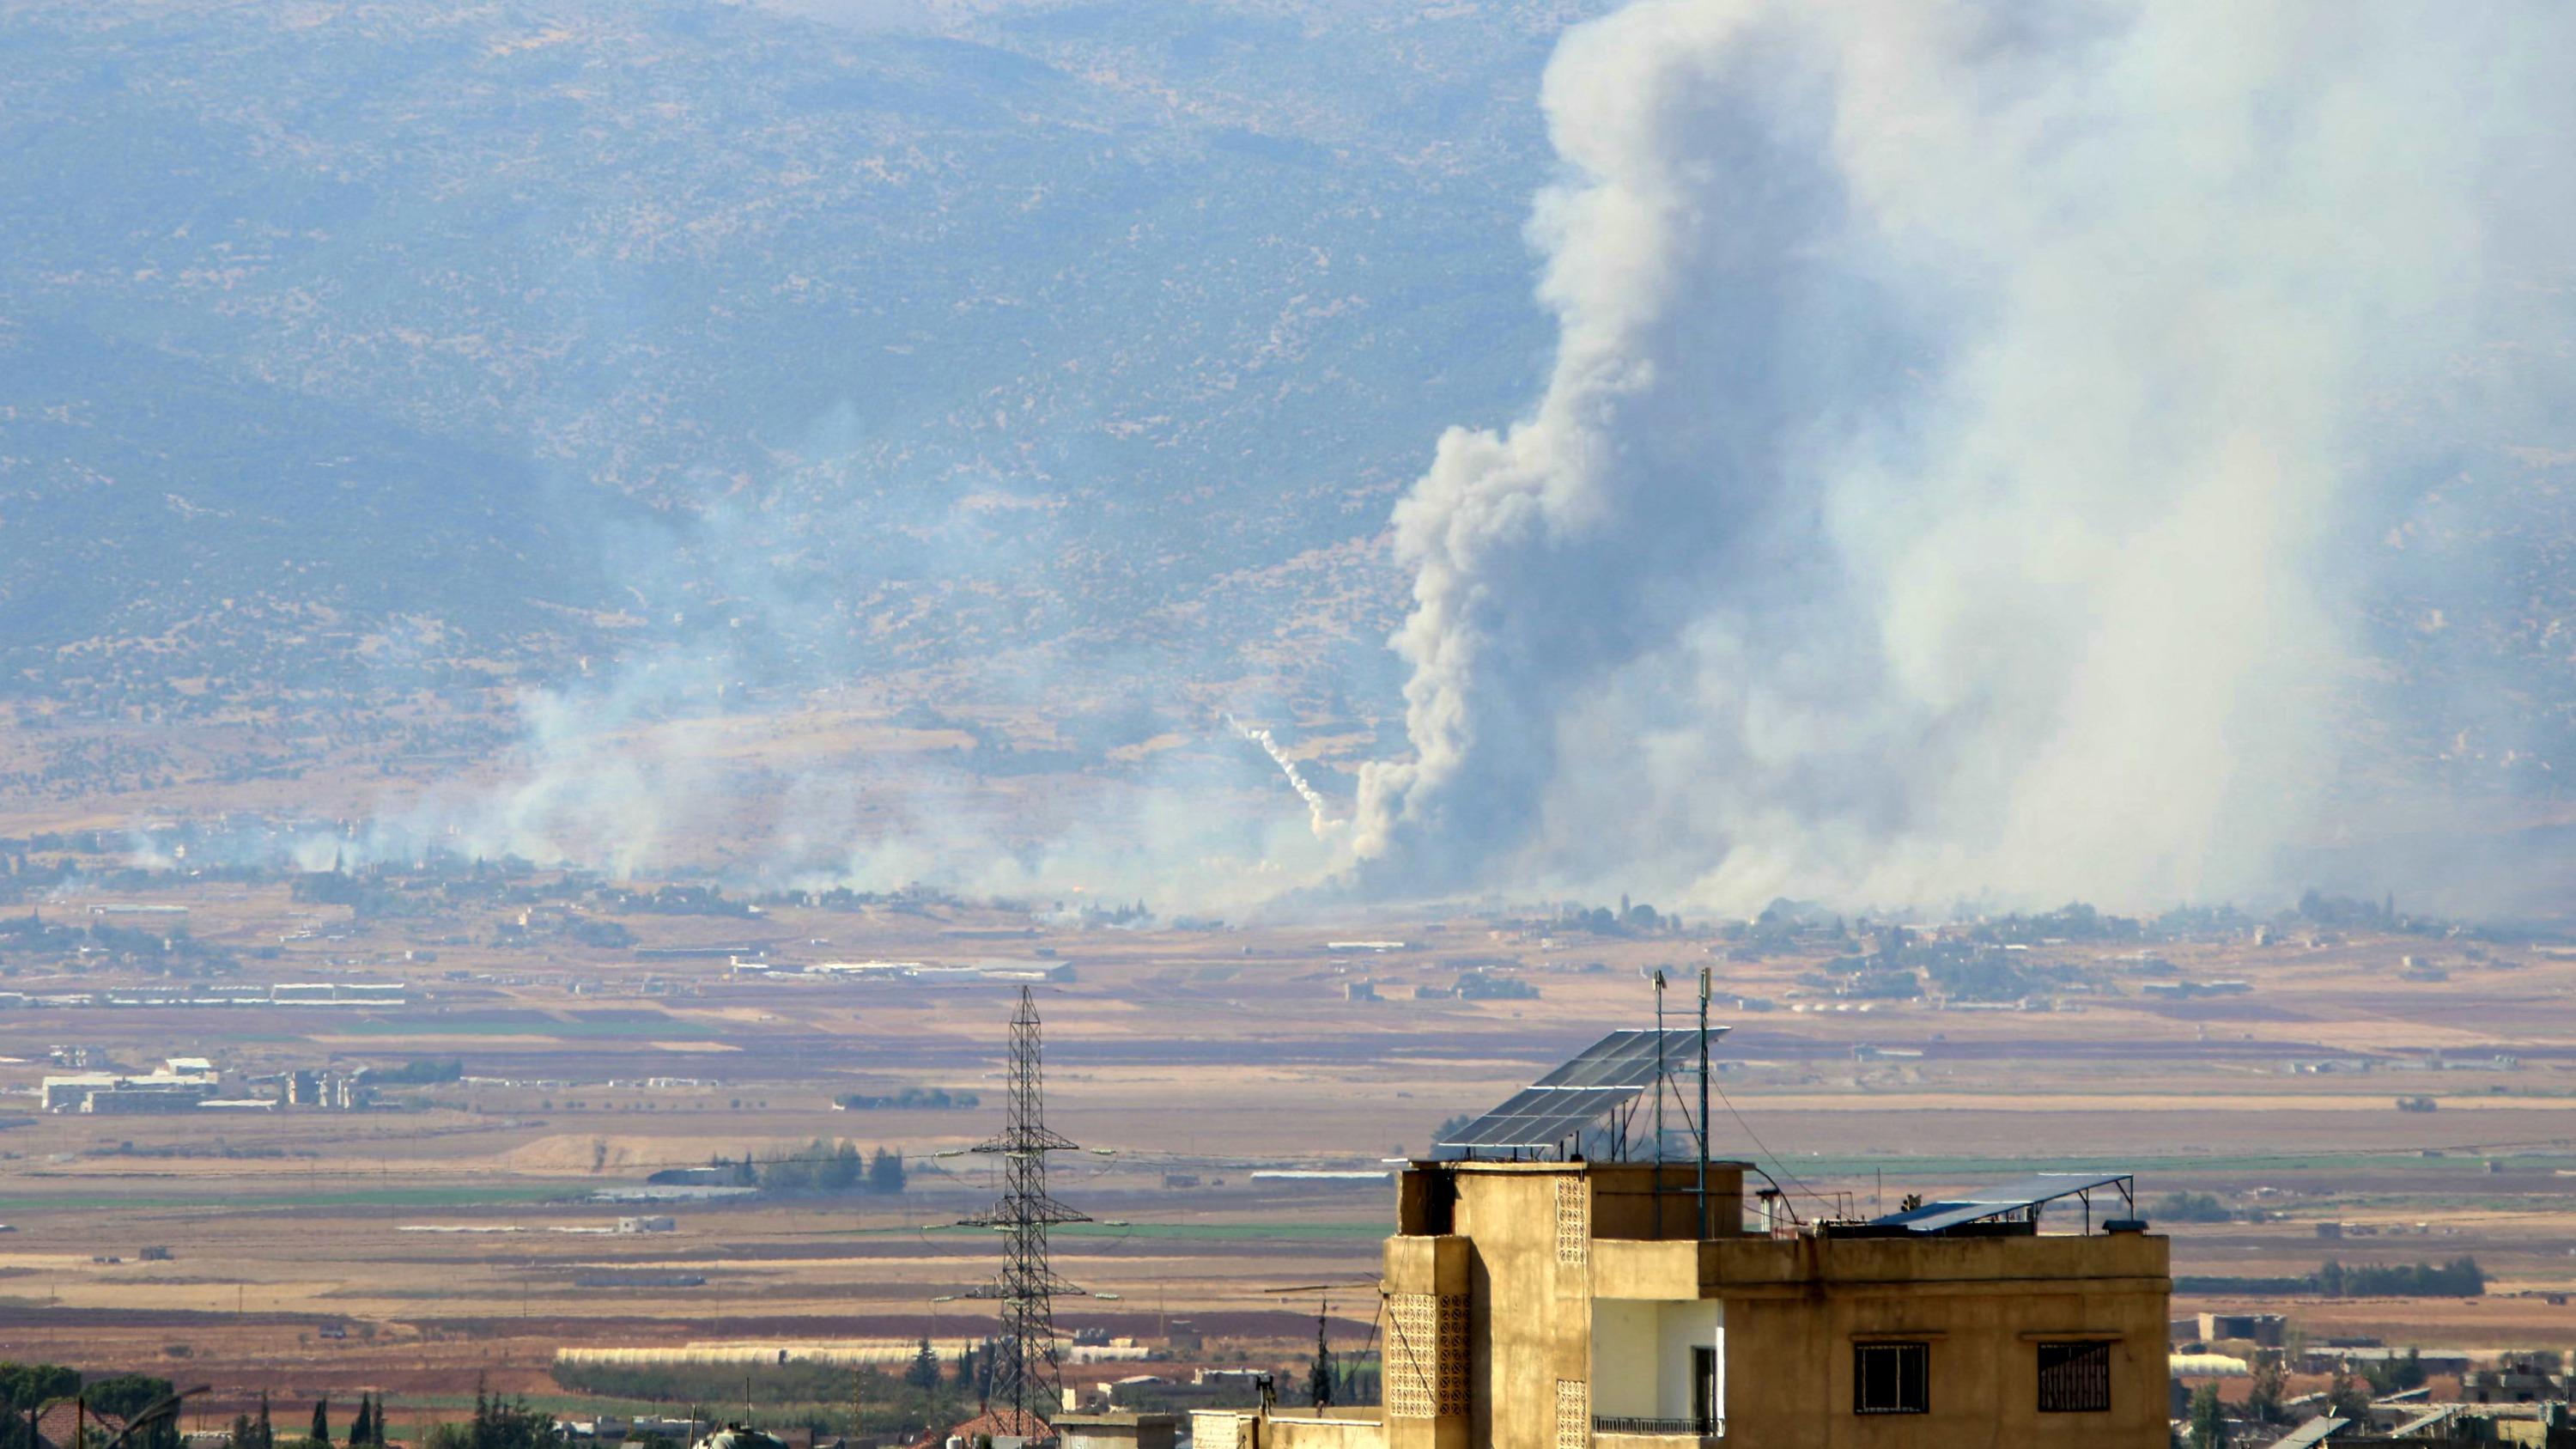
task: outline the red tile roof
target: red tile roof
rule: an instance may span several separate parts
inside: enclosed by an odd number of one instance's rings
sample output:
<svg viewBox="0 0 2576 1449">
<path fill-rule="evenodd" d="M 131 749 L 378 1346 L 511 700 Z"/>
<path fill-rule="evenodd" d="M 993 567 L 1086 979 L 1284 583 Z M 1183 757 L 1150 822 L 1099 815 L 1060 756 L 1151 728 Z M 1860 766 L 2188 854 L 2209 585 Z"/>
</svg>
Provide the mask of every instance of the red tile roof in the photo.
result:
<svg viewBox="0 0 2576 1449">
<path fill-rule="evenodd" d="M 1057 1433 L 1049 1423 L 1034 1413 L 1022 1413 L 1005 1407 L 989 1410 L 953 1427 L 942 1437 L 955 1436 L 972 1445 L 980 1434 L 997 1438 L 1014 1437 L 1033 1443 L 1052 1441 Z"/>
</svg>

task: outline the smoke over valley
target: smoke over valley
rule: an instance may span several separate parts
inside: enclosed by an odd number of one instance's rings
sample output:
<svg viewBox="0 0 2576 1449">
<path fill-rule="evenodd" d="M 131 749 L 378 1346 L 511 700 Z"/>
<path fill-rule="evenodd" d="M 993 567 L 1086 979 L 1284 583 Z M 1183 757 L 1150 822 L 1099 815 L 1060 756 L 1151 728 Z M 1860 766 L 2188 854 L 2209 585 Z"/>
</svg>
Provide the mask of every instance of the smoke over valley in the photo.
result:
<svg viewBox="0 0 2576 1449">
<path fill-rule="evenodd" d="M 2570 136 L 2569 17 L 2548 7 L 2496 7 L 2464 19 L 2396 6 L 1757 4 L 1640 3 L 1568 36 L 1547 72 L 1549 132 L 1568 174 L 1541 194 L 1530 226 L 1561 339 L 1544 397 L 1508 428 L 1454 427 L 1395 514 L 1396 556 L 1413 574 L 1412 611 L 1399 631 L 1412 757 L 1364 767 L 1353 847 L 1363 882 L 1389 890 L 1634 882 L 1669 898 L 1739 909 L 1780 893 L 1880 902 L 2097 897 L 2144 905 L 2282 888 L 2280 853 L 2359 813 L 2363 832 L 2392 825 L 2388 802 L 2343 800 L 2369 682 L 2375 542 L 2448 473 L 2521 470 L 2510 450 L 2566 448 L 2567 180 L 2548 156 Z"/>
<path fill-rule="evenodd" d="M 2569 872 L 2559 765 L 2576 749 L 2576 441 L 2568 424 L 2573 20 L 2560 8 L 2265 4 L 1523 3 L 1395 17 L 1367 5 L 693 5 L 345 8 L 311 34 L 253 10 L 205 6 L 189 71 L 119 38 L 150 6 L 27 5 L 0 23 L 15 56 L 0 384 L 7 757 L 0 806 L 24 826 L 235 818 L 255 848 L 322 864 L 441 850 L 664 875 L 1248 910 L 1629 892 L 1690 912 L 1750 912 L 1779 896 L 1884 910 L 2269 900 L 2311 885 L 2499 913 L 2551 911 Z M 65 198 L 73 153 L 127 168 Z"/>
</svg>

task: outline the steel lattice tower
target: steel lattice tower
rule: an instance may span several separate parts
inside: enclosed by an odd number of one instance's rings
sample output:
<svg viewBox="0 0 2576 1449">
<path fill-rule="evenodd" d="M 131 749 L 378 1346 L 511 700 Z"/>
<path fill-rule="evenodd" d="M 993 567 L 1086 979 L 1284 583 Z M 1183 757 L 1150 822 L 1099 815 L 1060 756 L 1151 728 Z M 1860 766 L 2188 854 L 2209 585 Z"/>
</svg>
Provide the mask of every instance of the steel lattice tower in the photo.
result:
<svg viewBox="0 0 2576 1449">
<path fill-rule="evenodd" d="M 1054 1275 L 1048 1255 L 1051 1225 L 1091 1221 L 1085 1215 L 1051 1198 L 1047 1186 L 1047 1154 L 1078 1149 L 1076 1144 L 1045 1127 L 1043 1115 L 1040 1023 L 1030 989 L 1024 984 L 1012 1023 L 1009 1101 L 1005 1132 L 970 1150 L 1002 1158 L 1003 1191 L 993 1209 L 960 1225 L 991 1227 L 1006 1235 L 1003 1266 L 997 1278 L 964 1296 L 1000 1301 L 1003 1333 L 993 1365 L 991 1404 L 1012 1410 L 1016 1427 L 1026 1430 L 1029 1416 L 1051 1416 L 1061 1403 L 1060 1359 L 1053 1324 L 1052 1300 L 1056 1295 L 1081 1296 L 1086 1292 Z"/>
</svg>

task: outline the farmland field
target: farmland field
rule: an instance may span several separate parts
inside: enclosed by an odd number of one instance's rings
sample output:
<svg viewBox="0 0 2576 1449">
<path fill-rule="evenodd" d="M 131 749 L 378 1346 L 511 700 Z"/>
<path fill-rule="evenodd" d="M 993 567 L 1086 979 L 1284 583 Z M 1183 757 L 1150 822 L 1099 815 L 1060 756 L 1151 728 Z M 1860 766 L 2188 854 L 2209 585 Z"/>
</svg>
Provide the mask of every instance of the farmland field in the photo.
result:
<svg viewBox="0 0 2576 1449">
<path fill-rule="evenodd" d="M 612 914 L 588 905 L 483 903 L 376 915 L 297 899 L 293 880 L 210 882 L 173 875 L 47 903 L 45 917 L 86 924 L 91 904 L 184 905 L 190 943 L 225 963 L 185 992 L 153 961 L 13 952 L 0 1034 L 0 1086 L 29 1094 L 0 1135 L 0 1354 L 202 1376 L 210 1421 L 255 1393 L 390 1393 L 399 1416 L 451 1413 L 482 1383 L 572 1409 L 550 1371 L 556 1351 L 769 1342 L 961 1345 L 992 1328 L 967 1291 L 994 1269 L 991 1235 L 950 1225 L 991 1200 L 990 1161 L 965 1150 L 999 1128 L 1006 1017 L 1028 983 L 1047 1022 L 1047 1120 L 1089 1149 L 1057 1158 L 1056 1193 L 1097 1220 L 1059 1232 L 1056 1269 L 1102 1296 L 1060 1304 L 1062 1325 L 1161 1345 L 1185 1319 L 1202 1339 L 1174 1362 L 1300 1364 L 1321 1298 L 1344 1348 L 1371 1340 L 1377 1244 L 1392 1215 L 1387 1160 L 1425 1151 L 1439 1122 L 1492 1104 L 1603 1030 L 1654 1020 L 1647 969 L 1712 970 L 1719 999 L 1714 1151 L 1761 1164 L 1807 1215 L 1868 1215 L 1899 1198 L 2044 1169 L 2133 1169 L 2147 1216 L 2171 1193 L 2212 1194 L 2227 1221 L 2164 1221 L 2185 1278 L 2302 1277 L 2321 1264 L 2478 1259 L 2490 1291 L 2471 1300 L 2299 1300 L 2288 1308 L 2310 1330 L 2480 1348 L 2576 1343 L 2567 1183 L 2576 1171 L 2576 951 L 2413 929 L 2210 929 L 2137 939 L 2039 939 L 2015 950 L 2025 989 L 2008 1003 L 1853 995 L 1856 926 L 1597 933 L 1529 912 L 1241 926 L 1116 922 L 927 900 L 768 905 L 749 918 L 617 914 L 637 945 L 594 948 L 546 925 Z M 138 1070 L 197 1055 L 216 1064 L 226 1098 L 275 1098 L 289 1072 L 367 1074 L 366 1104 L 106 1115 L 40 1111 L 32 1093 L 73 1059 Z M 680 1168 L 796 1160 L 843 1143 L 904 1158 L 902 1190 L 743 1191 L 647 1181 Z M 279 983 L 402 984 L 399 1004 L 281 1004 L 257 998 Z M 636 952 L 712 939 L 754 943 L 772 970 Z M 822 979 L 792 968 L 816 960 L 893 960 L 929 970 Z M 1110 1361 L 1074 1367 L 1077 1382 L 1135 1371 Z M 671 1231 L 615 1232 L 635 1216 L 669 1216 Z M 916 1103 L 839 1111 L 844 1095 L 901 1099 Z M 2244 1300 L 2179 1295 L 2177 1313 Z M 219 985 L 232 1004 L 186 1002 Z"/>
</svg>

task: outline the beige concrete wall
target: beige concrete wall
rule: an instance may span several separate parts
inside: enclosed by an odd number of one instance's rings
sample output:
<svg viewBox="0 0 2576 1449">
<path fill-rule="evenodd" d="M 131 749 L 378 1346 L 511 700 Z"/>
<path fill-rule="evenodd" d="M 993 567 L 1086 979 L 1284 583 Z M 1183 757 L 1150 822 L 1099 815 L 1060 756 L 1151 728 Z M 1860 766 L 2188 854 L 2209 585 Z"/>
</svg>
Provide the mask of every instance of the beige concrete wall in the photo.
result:
<svg viewBox="0 0 2576 1449">
<path fill-rule="evenodd" d="M 1598 1239 L 1695 1240 L 1701 1236 L 1697 1164 L 1666 1163 L 1659 1170 L 1650 1164 L 1593 1164 L 1589 1175 L 1593 1197 L 1593 1232 Z M 1742 1232 L 1744 1163 L 1712 1161 L 1706 1175 L 1708 1236 L 1729 1237 Z"/>
<path fill-rule="evenodd" d="M 1260 1449 L 1257 1416 L 1245 1412 L 1200 1410 L 1190 1414 L 1195 1449 Z"/>
<path fill-rule="evenodd" d="M 1382 1335 L 1382 1379 L 1391 1405 L 1397 1398 L 1396 1375 L 1417 1372 L 1436 1378 L 1451 1372 L 1465 1372 L 1465 1364 L 1451 1368 L 1442 1363 L 1447 1351 L 1439 1342 L 1436 1330 L 1405 1311 L 1399 1296 L 1465 1301 L 1470 1286 L 1471 1244 L 1462 1236 L 1448 1235 L 1427 1237 L 1392 1236 L 1385 1242 L 1382 1290 L 1388 1297 Z M 1463 1414 L 1430 1417 L 1388 1417 L 1384 1431 L 1386 1449 L 1467 1449 L 1468 1418 Z"/>
<path fill-rule="evenodd" d="M 2166 1239 L 2141 1235 L 1980 1239 L 1808 1240 L 1782 1244 L 1771 1262 L 1730 1264 L 1756 1270 L 1713 1286 L 1726 1301 L 1729 1437 L 1773 1449 L 2155 1449 L 2166 1444 Z M 1927 1414 L 1868 1416 L 1853 1414 L 1853 1345 L 1871 1340 L 1918 1339 L 1929 1344 L 1929 1406 Z M 2045 1339 L 2113 1337 L 2111 1412 L 2044 1415 L 2037 1410 L 2037 1344 Z"/>
<path fill-rule="evenodd" d="M 1687 1312 L 1693 1333 L 1721 1321 L 1728 1439 L 1774 1449 L 2158 1449 L 2165 1444 L 2168 1241 L 2147 1235 L 1775 1239 L 1734 1235 L 1735 1218 L 1709 1242 L 1677 1237 L 1671 1205 L 1653 1191 L 1652 1168 L 1621 1165 L 1480 1164 L 1451 1171 L 1450 1236 L 1390 1239 L 1386 1255 L 1387 1291 L 1467 1295 L 1468 1412 L 1462 1419 L 1389 1419 L 1385 1449 L 1554 1449 L 1593 1413 L 1638 1414 L 1635 1347 L 1665 1340 L 1665 1312 Z M 1918 1337 L 1930 1346 L 1930 1413 L 1906 1416 L 1853 1414 L 1852 1346 L 1871 1337 Z M 2112 1410 L 2106 1414 L 2040 1414 L 2037 1408 L 2037 1345 L 2059 1337 L 2113 1342 Z M 1722 1317 L 1705 1325 L 1687 1305 L 1714 1300 Z M 1647 1449 L 1639 1440 L 1605 1437 L 1592 1449 Z M 1599 1364 L 1603 1333 L 1616 1366 Z M 1688 1409 L 1686 1370 L 1677 1413 Z"/>
<path fill-rule="evenodd" d="M 1385 1449 L 1385 1430 L 1369 1409 L 1327 1411 L 1325 1416 L 1317 1416 L 1311 1411 L 1281 1411 L 1269 1418 L 1263 1428 L 1261 1449 Z"/>
<path fill-rule="evenodd" d="M 1472 1244 L 1468 1272 L 1470 1342 L 1478 1348 L 1469 1364 L 1469 1409 L 1465 1442 L 1480 1449 L 1556 1449 L 1556 1401 L 1560 1381 L 1589 1384 L 1590 1324 L 1588 1267 L 1559 1261 L 1557 1181 L 1584 1182 L 1581 1167 L 1550 1165 L 1508 1170 L 1483 1169 L 1459 1173 L 1454 1226 Z"/>
</svg>

